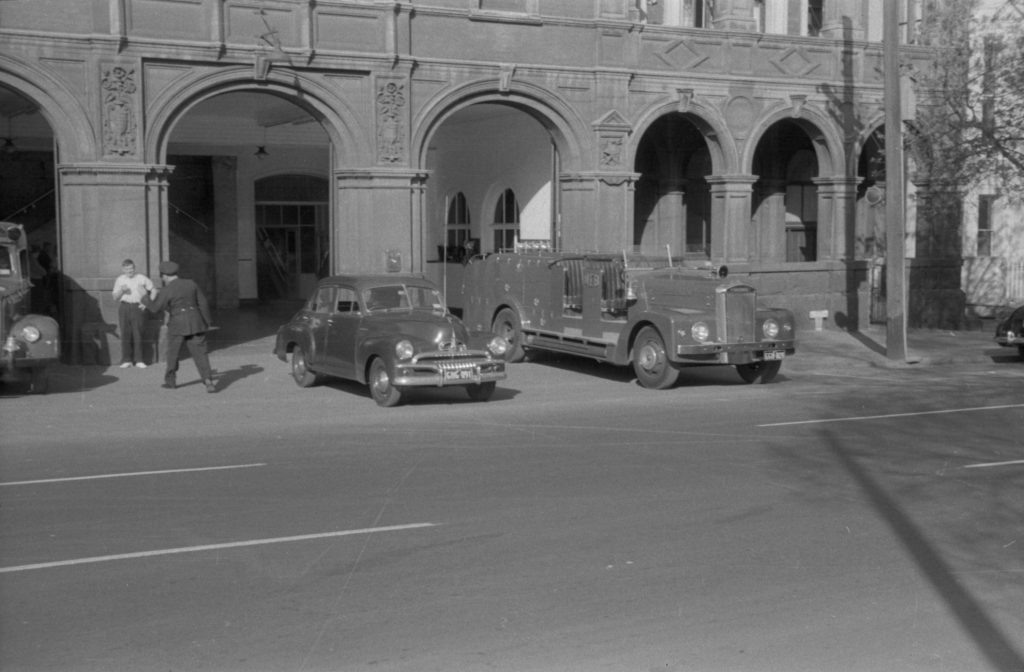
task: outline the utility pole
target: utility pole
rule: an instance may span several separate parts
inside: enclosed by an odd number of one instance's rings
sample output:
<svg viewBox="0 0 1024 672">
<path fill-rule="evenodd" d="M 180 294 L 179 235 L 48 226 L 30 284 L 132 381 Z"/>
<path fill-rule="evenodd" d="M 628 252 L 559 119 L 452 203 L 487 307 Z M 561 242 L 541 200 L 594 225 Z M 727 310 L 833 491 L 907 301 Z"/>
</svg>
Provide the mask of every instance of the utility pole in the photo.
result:
<svg viewBox="0 0 1024 672">
<path fill-rule="evenodd" d="M 886 192 L 885 199 L 886 234 L 886 293 L 886 356 L 893 360 L 905 360 L 907 355 L 906 332 L 906 267 L 904 229 L 905 209 L 902 116 L 900 92 L 899 35 L 899 2 L 895 0 L 884 0 L 884 46 L 885 158 Z"/>
</svg>

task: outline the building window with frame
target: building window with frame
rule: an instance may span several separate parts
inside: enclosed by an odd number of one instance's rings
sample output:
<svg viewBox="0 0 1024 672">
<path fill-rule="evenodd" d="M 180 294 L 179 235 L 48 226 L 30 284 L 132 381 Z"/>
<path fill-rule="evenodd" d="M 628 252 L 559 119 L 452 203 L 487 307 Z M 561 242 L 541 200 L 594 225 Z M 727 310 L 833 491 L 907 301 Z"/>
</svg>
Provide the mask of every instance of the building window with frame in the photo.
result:
<svg viewBox="0 0 1024 672">
<path fill-rule="evenodd" d="M 820 36 L 823 24 L 823 0 L 807 0 L 807 17 L 806 34 L 813 37 Z"/>
<path fill-rule="evenodd" d="M 442 260 L 455 261 L 461 260 L 465 246 L 471 235 L 471 220 L 466 197 L 463 192 L 458 192 L 448 201 L 445 226 L 445 242 L 440 251 Z"/>
<path fill-rule="evenodd" d="M 985 257 L 992 256 L 993 218 L 994 203 L 998 196 L 993 194 L 984 194 L 979 196 L 977 230 L 976 256 L 981 257 Z"/>
<path fill-rule="evenodd" d="M 493 251 L 510 250 L 514 249 L 519 232 L 520 214 L 519 206 L 514 193 L 511 189 L 506 189 L 499 198 L 495 206 L 493 226 Z"/>
</svg>

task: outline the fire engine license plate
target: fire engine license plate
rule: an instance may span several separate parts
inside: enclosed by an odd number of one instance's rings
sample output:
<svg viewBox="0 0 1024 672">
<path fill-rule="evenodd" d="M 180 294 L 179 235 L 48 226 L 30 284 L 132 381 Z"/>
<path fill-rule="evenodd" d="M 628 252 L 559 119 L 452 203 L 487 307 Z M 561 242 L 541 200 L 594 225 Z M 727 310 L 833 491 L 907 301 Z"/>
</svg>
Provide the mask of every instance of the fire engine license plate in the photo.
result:
<svg viewBox="0 0 1024 672">
<path fill-rule="evenodd" d="M 477 376 L 475 369 L 458 369 L 454 370 L 447 370 L 443 371 L 443 380 L 446 382 L 452 381 L 471 380 L 476 378 Z"/>
<path fill-rule="evenodd" d="M 764 360 L 768 361 L 775 360 L 780 360 L 784 359 L 785 355 L 785 351 L 779 350 L 771 350 L 769 351 L 765 351 L 763 356 Z"/>
</svg>

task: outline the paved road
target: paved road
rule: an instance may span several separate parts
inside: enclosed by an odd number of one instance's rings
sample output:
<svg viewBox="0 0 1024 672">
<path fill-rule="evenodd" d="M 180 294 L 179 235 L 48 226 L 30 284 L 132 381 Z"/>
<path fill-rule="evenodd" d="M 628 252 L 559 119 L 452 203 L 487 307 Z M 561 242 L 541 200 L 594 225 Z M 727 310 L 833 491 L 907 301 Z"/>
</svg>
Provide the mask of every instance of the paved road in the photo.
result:
<svg viewBox="0 0 1024 672">
<path fill-rule="evenodd" d="M 427 392 L 398 409 L 378 409 L 360 387 L 341 382 L 302 391 L 287 378 L 287 367 L 258 348 L 218 357 L 222 392 L 207 396 L 197 384 L 171 392 L 158 389 L 161 371 L 66 369 L 47 398 L 8 396 L 0 401 L 0 670 L 530 671 L 873 671 L 878 670 L 1021 671 L 1024 624 L 1024 503 L 1020 496 L 1024 410 L 1021 367 L 996 365 L 819 373 L 784 368 L 778 384 L 746 387 L 730 369 L 703 369 L 669 392 L 640 390 L 624 370 L 578 361 L 549 360 L 517 366 L 490 403 L 472 404 L 459 389 Z"/>
</svg>

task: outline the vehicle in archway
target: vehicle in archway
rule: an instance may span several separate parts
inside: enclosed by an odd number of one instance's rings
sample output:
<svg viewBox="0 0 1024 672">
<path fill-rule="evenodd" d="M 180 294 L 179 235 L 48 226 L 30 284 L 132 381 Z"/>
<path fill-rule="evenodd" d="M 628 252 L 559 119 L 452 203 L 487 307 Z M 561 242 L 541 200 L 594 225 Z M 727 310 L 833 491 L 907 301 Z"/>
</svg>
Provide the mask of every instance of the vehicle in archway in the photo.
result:
<svg viewBox="0 0 1024 672">
<path fill-rule="evenodd" d="M 795 320 L 790 310 L 760 307 L 754 286 L 728 278 L 725 267 L 685 268 L 669 259 L 623 254 L 553 252 L 542 247 L 475 257 L 468 263 L 464 277 L 464 320 L 471 330 L 489 329 L 509 342 L 508 361 L 520 361 L 532 350 L 566 353 L 620 365 L 632 364 L 638 382 L 646 388 L 665 389 L 675 384 L 684 366 L 733 365 L 746 383 L 767 383 L 774 379 L 784 358 L 795 353 Z"/>
<path fill-rule="evenodd" d="M 329 375 L 367 384 L 371 396 L 381 407 L 397 406 L 411 388 L 463 386 L 472 400 L 485 401 L 492 396 L 497 382 L 506 378 L 505 340 L 489 334 L 471 336 L 459 318 L 450 312 L 439 289 L 430 281 L 418 275 L 389 274 L 385 275 L 339 275 L 322 279 L 305 305 L 277 333 L 275 353 L 283 362 L 290 358 L 292 376 L 300 387 L 310 387 Z"/>
<path fill-rule="evenodd" d="M 1024 359 L 1024 307 L 1018 307 L 1011 314 L 1000 320 L 996 327 L 994 338 L 999 345 L 1003 347 L 1017 347 L 1019 358 Z"/>
<path fill-rule="evenodd" d="M 0 351 L 0 380 L 22 382 L 27 381 L 32 392 L 43 393 L 47 391 L 46 368 L 60 359 L 60 345 L 58 323 L 51 316 L 31 313 L 32 291 L 28 240 L 22 224 L 0 221 L 0 335 L 4 339 Z"/>
</svg>

